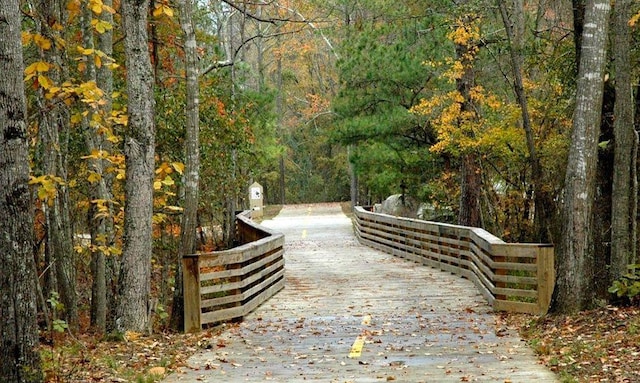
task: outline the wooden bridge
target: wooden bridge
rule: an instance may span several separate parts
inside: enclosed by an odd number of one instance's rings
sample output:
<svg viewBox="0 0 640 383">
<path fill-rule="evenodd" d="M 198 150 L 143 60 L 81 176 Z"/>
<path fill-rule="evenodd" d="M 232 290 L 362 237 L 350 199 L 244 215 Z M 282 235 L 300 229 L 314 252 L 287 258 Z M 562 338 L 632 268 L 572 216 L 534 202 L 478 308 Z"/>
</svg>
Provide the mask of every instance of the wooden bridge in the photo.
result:
<svg viewBox="0 0 640 383">
<path fill-rule="evenodd" d="M 240 324 L 231 326 L 211 344 L 212 348 L 194 355 L 185 367 L 169 376 L 165 382 L 357 382 L 556 382 L 555 376 L 538 363 L 530 349 L 514 333 L 497 325 L 492 305 L 519 289 L 459 277 L 448 270 L 444 272 L 361 245 L 356 238 L 351 220 L 341 213 L 339 204 L 286 206 L 276 218 L 262 223 L 276 232 L 284 233 L 284 288 L 245 317 Z M 277 249 L 269 252 L 270 261 L 259 261 L 275 267 L 268 275 L 280 275 Z M 540 293 L 527 294 L 531 310 L 540 306 L 536 299 L 545 299 L 547 292 Z M 251 287 L 267 281 L 270 277 L 258 278 L 254 273 Z M 473 268 L 468 258 L 461 259 L 465 273 Z M 439 263 L 452 267 L 453 260 L 440 257 Z M 272 291 L 278 284 L 273 277 L 267 285 Z M 510 283 L 516 281 L 505 276 L 499 283 Z M 487 291 L 495 298 L 487 300 Z M 243 283 L 234 281 L 236 289 Z M 435 253 L 434 249 L 419 250 Z M 430 235 L 422 229 L 422 236 Z"/>
</svg>

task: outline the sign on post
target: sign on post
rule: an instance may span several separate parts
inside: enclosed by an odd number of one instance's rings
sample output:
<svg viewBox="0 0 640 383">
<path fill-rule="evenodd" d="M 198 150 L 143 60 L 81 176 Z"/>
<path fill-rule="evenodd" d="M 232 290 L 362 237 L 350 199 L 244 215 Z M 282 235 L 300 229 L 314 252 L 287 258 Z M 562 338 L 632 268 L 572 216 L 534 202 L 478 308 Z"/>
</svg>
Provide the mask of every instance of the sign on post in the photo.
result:
<svg viewBox="0 0 640 383">
<path fill-rule="evenodd" d="M 255 182 L 249 187 L 249 197 L 251 213 L 251 218 L 254 219 L 263 217 L 263 187 L 259 183 Z"/>
</svg>

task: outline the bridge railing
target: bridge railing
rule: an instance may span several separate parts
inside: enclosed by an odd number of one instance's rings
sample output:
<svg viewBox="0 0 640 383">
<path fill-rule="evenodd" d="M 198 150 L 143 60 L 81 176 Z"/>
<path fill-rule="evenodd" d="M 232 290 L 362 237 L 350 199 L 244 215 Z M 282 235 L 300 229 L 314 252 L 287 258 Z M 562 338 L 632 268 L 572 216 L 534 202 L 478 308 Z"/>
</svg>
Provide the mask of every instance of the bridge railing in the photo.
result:
<svg viewBox="0 0 640 383">
<path fill-rule="evenodd" d="M 183 271 L 185 332 L 197 332 L 205 325 L 241 318 L 249 313 L 284 287 L 284 260 L 283 255 L 284 235 L 270 230 L 248 219 L 249 212 L 244 212 L 236 216 L 236 234 L 241 245 L 228 250 L 183 256 L 182 263 Z"/>
<path fill-rule="evenodd" d="M 356 235 L 361 243 L 394 255 L 462 276 L 472 281 L 495 310 L 537 314 L 547 313 L 555 280 L 554 263 L 554 251 L 552 245 L 536 244 L 506 243 L 483 229 L 404 218 L 370 212 L 361 207 L 355 207 L 355 223 Z"/>
</svg>

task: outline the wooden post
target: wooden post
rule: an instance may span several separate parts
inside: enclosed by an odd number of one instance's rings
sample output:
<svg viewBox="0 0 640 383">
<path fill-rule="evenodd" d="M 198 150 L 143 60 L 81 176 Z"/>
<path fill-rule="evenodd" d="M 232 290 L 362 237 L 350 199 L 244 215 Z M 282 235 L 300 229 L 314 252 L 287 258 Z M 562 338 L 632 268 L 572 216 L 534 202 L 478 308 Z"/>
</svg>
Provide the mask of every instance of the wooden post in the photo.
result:
<svg viewBox="0 0 640 383">
<path fill-rule="evenodd" d="M 199 255 L 187 255 L 182 258 L 184 304 L 184 328 L 187 333 L 199 332 L 201 329 L 201 312 L 199 259 Z"/>
<path fill-rule="evenodd" d="M 554 249 L 552 245 L 541 245 L 537 250 L 537 279 L 538 301 L 538 310 L 541 315 L 547 314 L 549 307 L 555 284 L 555 280 Z"/>
</svg>

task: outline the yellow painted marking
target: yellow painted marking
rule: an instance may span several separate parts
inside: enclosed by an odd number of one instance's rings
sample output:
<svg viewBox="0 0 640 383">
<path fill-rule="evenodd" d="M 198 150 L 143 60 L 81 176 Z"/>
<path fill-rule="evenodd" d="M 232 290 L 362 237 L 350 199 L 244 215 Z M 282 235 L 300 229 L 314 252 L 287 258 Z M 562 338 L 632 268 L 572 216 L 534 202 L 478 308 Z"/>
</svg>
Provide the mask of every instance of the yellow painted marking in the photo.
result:
<svg viewBox="0 0 640 383">
<path fill-rule="evenodd" d="M 362 349 L 365 343 L 366 338 L 367 337 L 363 335 L 359 335 L 355 340 L 352 346 L 348 357 L 351 358 L 357 358 L 361 356 Z"/>
<path fill-rule="evenodd" d="M 302 237 L 303 239 L 307 237 L 307 231 L 305 228 L 302 232 Z"/>
</svg>

